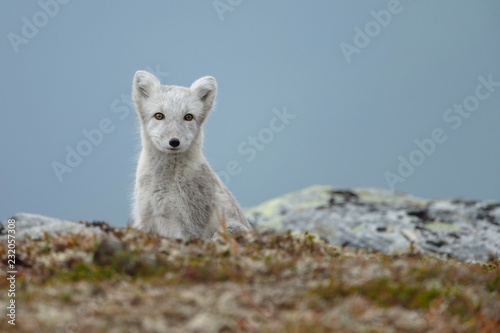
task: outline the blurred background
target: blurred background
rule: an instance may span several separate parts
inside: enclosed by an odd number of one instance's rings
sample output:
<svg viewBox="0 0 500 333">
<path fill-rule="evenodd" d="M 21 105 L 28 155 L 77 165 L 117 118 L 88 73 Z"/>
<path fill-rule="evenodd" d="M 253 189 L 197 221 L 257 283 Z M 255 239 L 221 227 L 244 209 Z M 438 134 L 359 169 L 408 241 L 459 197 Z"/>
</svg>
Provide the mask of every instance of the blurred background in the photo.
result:
<svg viewBox="0 0 500 333">
<path fill-rule="evenodd" d="M 0 95 L 2 110 L 0 117 L 0 221 L 20 212 L 36 213 L 70 220 L 103 220 L 119 226 L 128 224 L 136 161 L 140 146 L 137 117 L 130 99 L 132 76 L 142 68 L 154 73 L 164 84 L 189 85 L 200 76 L 213 75 L 218 81 L 217 105 L 205 124 L 204 154 L 244 208 L 252 206 L 271 198 L 315 184 L 332 185 L 339 188 L 373 187 L 399 190 L 427 198 L 453 197 L 500 200 L 500 2 L 496 0 L 400 1 L 284 1 L 217 0 L 213 1 L 93 1 L 43 0 L 30 2 L 4 1 L 0 3 Z"/>
</svg>

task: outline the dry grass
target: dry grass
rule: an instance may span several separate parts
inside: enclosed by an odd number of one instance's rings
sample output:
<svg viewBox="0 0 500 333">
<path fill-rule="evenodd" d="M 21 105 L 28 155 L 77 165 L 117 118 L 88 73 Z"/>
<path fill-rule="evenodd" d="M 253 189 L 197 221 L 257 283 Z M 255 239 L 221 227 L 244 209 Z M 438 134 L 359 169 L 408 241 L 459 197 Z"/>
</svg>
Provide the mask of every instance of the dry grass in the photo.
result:
<svg viewBox="0 0 500 333">
<path fill-rule="evenodd" d="M 205 242 L 198 240 L 183 242 L 163 238 L 128 228 L 113 228 L 103 225 L 107 235 L 100 240 L 90 235 L 45 236 L 42 240 L 17 240 L 17 264 L 18 274 L 16 298 L 18 313 L 15 330 L 8 325 L 3 307 L 0 331 L 39 332 L 500 332 L 500 264 L 497 260 L 484 264 L 438 259 L 411 253 L 391 256 L 374 253 L 337 248 L 316 240 L 312 235 L 231 236 L 224 233 L 220 242 Z M 6 263 L 7 247 L 4 241 L 0 246 L 2 265 Z M 7 292 L 0 294 L 1 304 L 7 304 Z M 1 278 L 2 291 L 7 289 L 7 279 Z"/>
</svg>

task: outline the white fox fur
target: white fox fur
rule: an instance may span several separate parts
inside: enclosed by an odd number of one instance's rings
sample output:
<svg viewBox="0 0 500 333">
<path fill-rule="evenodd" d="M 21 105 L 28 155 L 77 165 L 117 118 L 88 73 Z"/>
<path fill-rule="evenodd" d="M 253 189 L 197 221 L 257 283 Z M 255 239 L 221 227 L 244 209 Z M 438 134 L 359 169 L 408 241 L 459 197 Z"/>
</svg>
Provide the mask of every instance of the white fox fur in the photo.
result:
<svg viewBox="0 0 500 333">
<path fill-rule="evenodd" d="M 146 71 L 137 71 L 133 80 L 133 98 L 141 123 L 141 131 L 142 149 L 137 166 L 133 205 L 134 227 L 147 232 L 155 232 L 162 236 L 181 239 L 190 238 L 209 238 L 217 236 L 217 231 L 223 231 L 219 219 L 225 221 L 229 233 L 243 232 L 252 230 L 236 200 L 209 165 L 202 154 L 203 124 L 214 104 L 217 86 L 216 81 L 213 77 L 203 77 L 194 82 L 191 87 L 169 86 L 161 85 L 156 77 Z"/>
</svg>

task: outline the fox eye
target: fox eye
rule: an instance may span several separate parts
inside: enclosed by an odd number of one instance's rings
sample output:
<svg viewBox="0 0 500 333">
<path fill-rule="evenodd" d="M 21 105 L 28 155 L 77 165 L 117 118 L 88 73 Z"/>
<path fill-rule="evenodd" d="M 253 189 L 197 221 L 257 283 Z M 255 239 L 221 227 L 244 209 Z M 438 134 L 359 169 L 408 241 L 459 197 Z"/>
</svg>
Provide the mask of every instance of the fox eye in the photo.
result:
<svg viewBox="0 0 500 333">
<path fill-rule="evenodd" d="M 187 114 L 184 116 L 184 120 L 189 121 L 193 120 L 194 119 L 193 115 L 188 113 L 189 114 Z"/>
<path fill-rule="evenodd" d="M 157 113 L 153 116 L 158 120 L 162 120 L 164 118 L 164 114 L 161 113 Z"/>
</svg>

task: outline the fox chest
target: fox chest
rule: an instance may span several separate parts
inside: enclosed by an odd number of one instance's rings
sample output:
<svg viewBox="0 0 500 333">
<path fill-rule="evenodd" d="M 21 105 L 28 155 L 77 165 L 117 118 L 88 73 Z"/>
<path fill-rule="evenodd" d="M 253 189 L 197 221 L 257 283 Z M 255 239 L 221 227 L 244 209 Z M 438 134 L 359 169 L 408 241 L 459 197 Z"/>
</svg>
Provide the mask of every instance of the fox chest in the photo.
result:
<svg viewBox="0 0 500 333">
<path fill-rule="evenodd" d="M 165 219 L 173 220 L 181 222 L 183 219 L 182 212 L 185 211 L 187 204 L 184 193 L 180 190 L 172 186 L 162 186 L 155 189 L 151 196 L 153 209 L 157 215 L 161 215 Z"/>
</svg>

